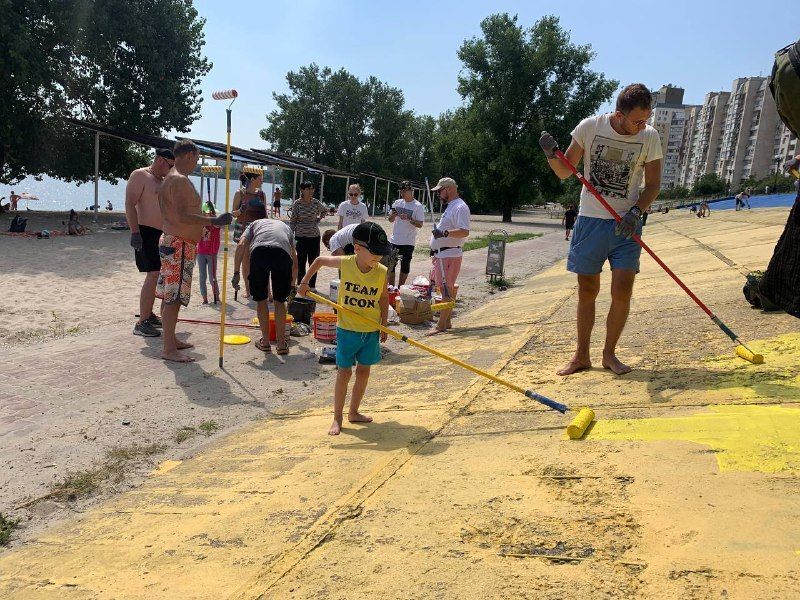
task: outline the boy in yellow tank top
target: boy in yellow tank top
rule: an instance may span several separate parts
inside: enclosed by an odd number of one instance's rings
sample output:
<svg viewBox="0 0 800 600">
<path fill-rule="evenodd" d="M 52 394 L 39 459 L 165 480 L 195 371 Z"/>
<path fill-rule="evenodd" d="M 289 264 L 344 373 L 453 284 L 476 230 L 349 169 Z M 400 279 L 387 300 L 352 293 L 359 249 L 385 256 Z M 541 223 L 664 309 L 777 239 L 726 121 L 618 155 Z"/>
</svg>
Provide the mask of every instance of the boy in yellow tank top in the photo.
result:
<svg viewBox="0 0 800 600">
<path fill-rule="evenodd" d="M 386 234 L 380 226 L 372 222 L 365 222 L 354 228 L 353 237 L 355 256 L 329 256 L 316 258 L 298 286 L 298 294 L 304 296 L 309 290 L 309 281 L 321 267 L 339 268 L 341 273 L 338 296 L 338 303 L 358 313 L 376 324 L 370 325 L 344 311 L 339 311 L 337 329 L 337 348 L 336 361 L 338 369 L 334 397 L 334 420 L 328 435 L 339 435 L 343 420 L 343 410 L 353 366 L 356 365 L 356 376 L 352 391 L 348 417 L 350 423 L 372 423 L 372 417 L 359 413 L 359 407 L 369 379 L 370 367 L 381 360 L 380 343 L 386 341 L 386 334 L 378 330 L 377 324 L 387 325 L 388 316 L 387 268 L 380 263 L 381 257 L 391 252 Z"/>
</svg>

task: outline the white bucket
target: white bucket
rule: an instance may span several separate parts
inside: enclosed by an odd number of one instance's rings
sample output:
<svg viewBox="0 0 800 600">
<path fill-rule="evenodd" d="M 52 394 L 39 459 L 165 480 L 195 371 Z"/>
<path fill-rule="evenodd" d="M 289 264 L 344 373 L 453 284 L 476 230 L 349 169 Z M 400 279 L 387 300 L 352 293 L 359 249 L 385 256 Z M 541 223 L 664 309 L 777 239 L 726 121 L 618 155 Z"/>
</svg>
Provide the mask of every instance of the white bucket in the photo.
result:
<svg viewBox="0 0 800 600">
<path fill-rule="evenodd" d="M 335 279 L 331 280 L 329 290 L 329 299 L 334 302 L 338 302 L 338 294 L 340 279 Z"/>
</svg>

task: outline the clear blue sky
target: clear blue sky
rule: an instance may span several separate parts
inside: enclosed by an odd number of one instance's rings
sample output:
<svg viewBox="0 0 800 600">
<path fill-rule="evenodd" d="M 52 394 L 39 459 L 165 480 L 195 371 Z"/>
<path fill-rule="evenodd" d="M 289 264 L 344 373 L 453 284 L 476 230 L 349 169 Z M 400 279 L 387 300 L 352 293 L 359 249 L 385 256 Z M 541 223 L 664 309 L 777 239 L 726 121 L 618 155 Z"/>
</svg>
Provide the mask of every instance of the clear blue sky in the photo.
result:
<svg viewBox="0 0 800 600">
<path fill-rule="evenodd" d="M 521 25 L 528 27 L 545 14 L 557 14 L 575 43 L 590 43 L 597 55 L 591 67 L 625 83 L 640 81 L 655 89 L 668 82 L 686 89 L 684 102 L 700 104 L 707 91 L 728 90 L 734 77 L 769 75 L 775 51 L 797 38 L 796 15 L 789 12 L 789 3 L 755 2 L 751 0 L 676 1 L 667 3 L 627 2 L 543 2 L 458 0 L 393 2 L 344 0 L 320 1 L 197 0 L 195 5 L 206 20 L 204 53 L 215 65 L 203 82 L 202 118 L 193 124 L 191 134 L 198 138 L 225 141 L 225 104 L 211 100 L 211 91 L 235 87 L 241 95 L 234 105 L 233 144 L 242 147 L 265 147 L 258 131 L 266 125 L 266 114 L 275 107 L 271 92 L 286 92 L 285 73 L 313 62 L 336 69 L 342 67 L 361 78 L 372 75 L 404 91 L 407 107 L 419 114 L 436 115 L 459 104 L 456 79 L 461 66 L 456 54 L 463 40 L 480 34 L 480 20 L 495 12 L 517 13 Z"/>
</svg>

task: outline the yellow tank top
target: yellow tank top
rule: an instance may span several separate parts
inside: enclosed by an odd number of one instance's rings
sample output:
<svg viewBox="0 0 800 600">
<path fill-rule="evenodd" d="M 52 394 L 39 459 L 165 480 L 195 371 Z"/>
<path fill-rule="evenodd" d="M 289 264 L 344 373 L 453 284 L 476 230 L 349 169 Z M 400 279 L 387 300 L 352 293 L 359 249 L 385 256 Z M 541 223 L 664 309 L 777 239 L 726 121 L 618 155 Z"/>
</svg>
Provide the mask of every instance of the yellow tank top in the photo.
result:
<svg viewBox="0 0 800 600">
<path fill-rule="evenodd" d="M 338 294 L 338 303 L 357 312 L 376 324 L 380 322 L 380 311 L 379 300 L 382 295 L 386 294 L 386 287 L 387 267 L 379 263 L 367 273 L 362 273 L 356 263 L 356 256 L 352 255 L 343 258 L 340 268 L 341 272 Z M 359 332 L 368 332 L 377 331 L 379 327 L 369 325 L 344 311 L 339 311 L 338 320 L 338 326 L 347 330 Z"/>
</svg>

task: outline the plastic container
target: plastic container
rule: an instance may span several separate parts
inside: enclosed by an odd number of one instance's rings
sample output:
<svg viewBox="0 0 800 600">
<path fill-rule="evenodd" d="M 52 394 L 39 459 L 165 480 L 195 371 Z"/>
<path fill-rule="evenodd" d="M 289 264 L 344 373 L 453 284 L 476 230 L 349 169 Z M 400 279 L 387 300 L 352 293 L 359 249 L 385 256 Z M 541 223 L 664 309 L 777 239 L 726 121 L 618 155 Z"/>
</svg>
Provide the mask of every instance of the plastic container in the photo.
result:
<svg viewBox="0 0 800 600">
<path fill-rule="evenodd" d="M 334 279 L 330 281 L 329 294 L 329 299 L 334 302 L 338 304 L 338 294 L 340 279 Z"/>
<path fill-rule="evenodd" d="M 391 307 L 396 307 L 396 302 L 400 295 L 400 291 L 392 291 L 388 292 L 388 300 Z"/>
<path fill-rule="evenodd" d="M 274 313 L 270 313 L 269 324 L 269 337 L 270 341 L 277 341 L 277 337 L 275 321 L 275 317 Z M 294 317 L 288 313 L 286 317 L 285 330 L 285 335 L 286 339 L 289 339 L 291 331 L 291 327 L 294 321 Z"/>
<path fill-rule="evenodd" d="M 322 313 L 318 312 L 313 315 L 312 319 L 313 323 L 312 328 L 312 332 L 315 339 L 324 343 L 331 343 L 336 341 L 337 315 L 332 313 Z"/>
<path fill-rule="evenodd" d="M 297 296 L 296 296 L 288 308 L 289 314 L 298 322 L 302 322 L 310 326 L 311 324 L 311 319 L 316 309 L 316 303 L 313 299 Z"/>
</svg>

